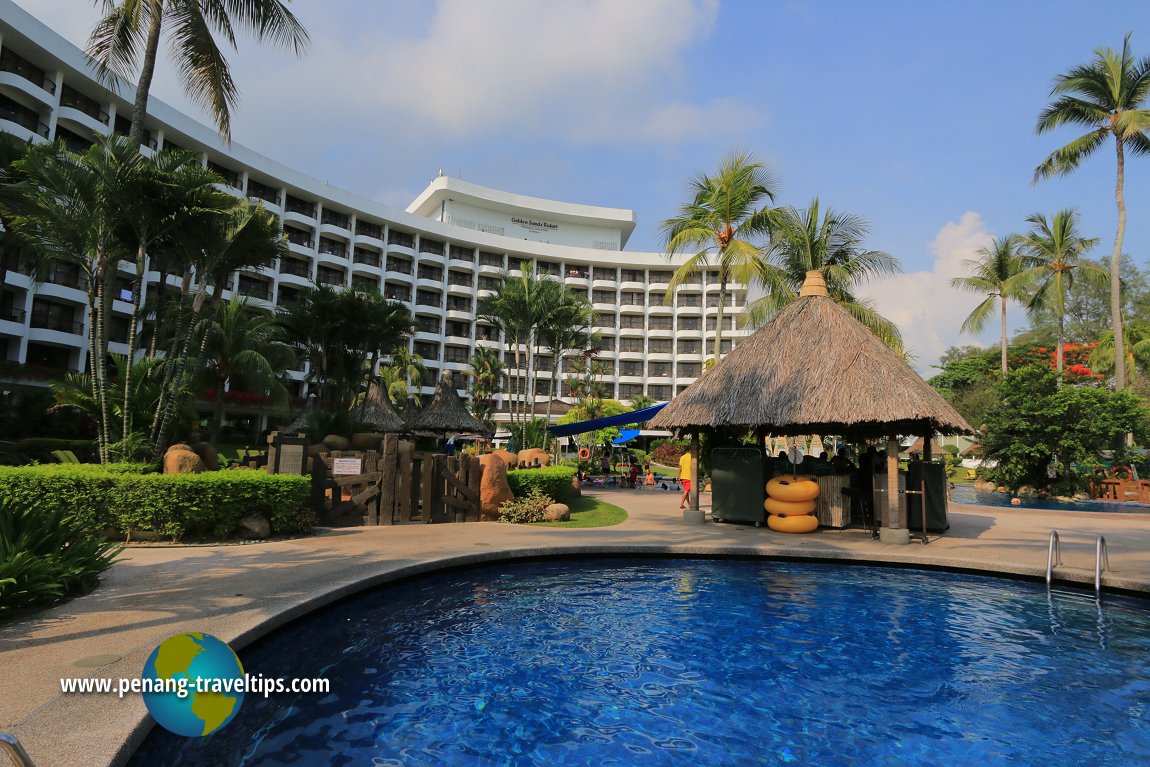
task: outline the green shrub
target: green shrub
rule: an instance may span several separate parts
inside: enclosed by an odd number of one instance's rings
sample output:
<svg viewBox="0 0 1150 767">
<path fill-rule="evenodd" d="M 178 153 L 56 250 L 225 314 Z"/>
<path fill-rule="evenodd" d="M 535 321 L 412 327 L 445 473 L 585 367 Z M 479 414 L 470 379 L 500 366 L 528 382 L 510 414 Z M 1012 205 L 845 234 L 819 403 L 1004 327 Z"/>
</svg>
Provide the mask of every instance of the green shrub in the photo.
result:
<svg viewBox="0 0 1150 767">
<path fill-rule="evenodd" d="M 134 530 L 153 531 L 177 539 L 186 535 L 225 537 L 235 532 L 240 518 L 251 514 L 268 519 L 273 533 L 294 533 L 309 530 L 314 520 L 305 506 L 311 486 L 309 477 L 290 475 L 270 475 L 260 471 L 238 470 L 193 474 L 169 475 L 141 473 L 130 464 L 114 464 L 104 467 L 55 464 L 24 467 L 0 467 L 0 497 L 26 507 L 50 502 L 70 511 L 78 527 L 95 534 L 111 529 L 123 534 Z"/>
<path fill-rule="evenodd" d="M 19 440 L 16 444 L 16 449 L 31 460 L 50 463 L 54 463 L 58 460 L 51 455 L 52 451 L 61 450 L 72 451 L 82 462 L 94 460 L 95 442 L 91 440 L 84 440 L 49 438 L 26 438 Z"/>
<path fill-rule="evenodd" d="M 547 507 L 556 502 L 553 498 L 542 491 L 540 487 L 536 486 L 531 488 L 529 493 L 512 501 L 505 502 L 499 506 L 499 521 L 507 523 L 526 524 L 544 521 L 544 513 Z"/>
<path fill-rule="evenodd" d="M 576 469 L 566 466 L 551 466 L 537 469 L 522 469 L 508 471 L 508 480 L 511 489 L 518 499 L 528 496 L 533 489 L 537 488 L 550 497 L 559 502 L 564 502 L 568 499 Z"/>
<path fill-rule="evenodd" d="M 109 568 L 122 549 L 117 545 L 104 542 L 84 530 L 69 513 L 60 508 L 31 506 L 0 500 L 0 618 L 20 609 L 87 592 L 95 586 L 100 573 Z"/>
<path fill-rule="evenodd" d="M 688 451 L 689 447 L 686 441 L 678 440 L 666 440 L 654 447 L 651 453 L 651 460 L 665 466 L 677 466 L 682 455 Z"/>
</svg>

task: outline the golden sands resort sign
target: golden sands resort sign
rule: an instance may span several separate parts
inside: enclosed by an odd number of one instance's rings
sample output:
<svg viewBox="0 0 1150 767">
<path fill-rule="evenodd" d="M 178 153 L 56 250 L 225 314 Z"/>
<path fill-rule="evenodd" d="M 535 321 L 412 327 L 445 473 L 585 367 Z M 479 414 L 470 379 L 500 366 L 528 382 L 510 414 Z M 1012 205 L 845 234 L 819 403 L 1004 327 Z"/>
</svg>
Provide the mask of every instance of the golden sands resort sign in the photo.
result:
<svg viewBox="0 0 1150 767">
<path fill-rule="evenodd" d="M 558 230 L 558 225 L 553 223 L 540 221 L 513 216 L 510 222 L 532 232 L 553 232 Z"/>
</svg>

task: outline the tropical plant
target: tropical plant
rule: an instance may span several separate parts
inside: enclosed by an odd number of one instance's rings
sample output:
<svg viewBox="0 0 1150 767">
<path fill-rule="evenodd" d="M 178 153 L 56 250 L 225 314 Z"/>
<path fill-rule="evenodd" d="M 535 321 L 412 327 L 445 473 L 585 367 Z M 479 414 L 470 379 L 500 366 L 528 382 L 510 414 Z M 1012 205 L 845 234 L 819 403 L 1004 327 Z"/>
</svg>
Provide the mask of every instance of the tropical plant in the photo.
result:
<svg viewBox="0 0 1150 767">
<path fill-rule="evenodd" d="M 796 299 L 809 271 L 821 269 L 829 296 L 895 351 L 903 353 L 902 340 L 898 328 L 874 309 L 872 303 L 856 296 L 855 291 L 859 285 L 879 276 L 900 272 L 901 268 L 894 257 L 882 251 L 864 249 L 863 242 L 869 230 L 866 221 L 858 216 L 837 211 L 829 207 L 823 212 L 817 198 L 805 209 L 789 207 L 774 211 L 771 240 L 763 258 L 756 262 L 754 280 L 765 294 L 748 305 L 747 318 L 752 325 L 758 326 Z"/>
<path fill-rule="evenodd" d="M 469 390 L 473 415 L 493 432 L 494 430 L 495 396 L 500 392 L 503 372 L 503 364 L 497 352 L 489 348 L 479 346 L 468 360 L 471 370 L 471 378 Z"/>
<path fill-rule="evenodd" d="M 1110 264 L 1110 281 L 1111 331 L 1117 358 L 1125 358 L 1123 343 L 1120 276 L 1121 259 L 1127 215 L 1124 194 L 1126 149 L 1136 156 L 1150 153 L 1150 109 L 1145 108 L 1150 94 L 1150 57 L 1136 59 L 1130 50 L 1130 34 L 1126 34 L 1121 52 L 1106 48 L 1097 48 L 1090 64 L 1076 66 L 1056 77 L 1050 95 L 1054 99 L 1039 115 L 1035 131 L 1040 135 L 1065 125 L 1085 126 L 1089 131 L 1051 153 L 1035 170 L 1034 181 L 1056 175 L 1067 175 L 1075 170 L 1083 160 L 1104 144 L 1109 136 L 1114 138 L 1117 168 L 1115 198 L 1118 217 L 1116 234 Z M 1121 390 L 1126 384 L 1124 366 L 1116 366 L 1115 387 Z"/>
<path fill-rule="evenodd" d="M 379 372 L 380 382 L 393 404 L 402 410 L 407 407 L 409 399 L 417 406 L 423 404 L 419 389 L 428 378 L 428 371 L 421 356 L 411 351 L 405 345 L 391 351 L 385 364 L 380 367 Z"/>
<path fill-rule="evenodd" d="M 953 287 L 972 293 L 985 294 L 986 298 L 973 309 L 963 322 L 961 330 L 972 334 L 981 332 L 994 312 L 996 300 L 999 305 L 1001 321 L 1000 354 L 1001 373 L 1005 375 L 1008 368 L 1007 300 L 1020 300 L 1025 286 L 1020 275 L 1026 270 L 1026 265 L 1019 251 L 1020 240 L 1015 234 L 993 239 L 992 246 L 980 248 L 976 253 L 981 257 L 977 260 L 967 259 L 962 263 L 971 272 L 971 276 L 953 278 L 950 283 Z"/>
<path fill-rule="evenodd" d="M 250 390 L 269 392 L 274 409 L 287 411 L 289 395 L 281 380 L 282 373 L 296 365 L 296 357 L 290 345 L 283 340 L 283 331 L 271 313 L 256 310 L 243 298 L 234 295 L 208 322 L 208 327 L 202 331 L 206 339 L 203 375 L 215 392 L 215 404 L 211 427 L 210 441 L 215 442 L 226 416 L 225 392 L 240 381 Z"/>
<path fill-rule="evenodd" d="M 735 151 L 724 157 L 715 175 L 699 174 L 688 183 L 690 201 L 682 205 L 677 215 L 662 222 L 660 227 L 666 257 L 670 259 L 680 254 L 691 253 L 684 263 L 676 269 L 665 297 L 667 304 L 673 299 L 675 289 L 712 264 L 717 266 L 720 291 L 713 359 L 718 360 L 720 356 L 724 309 L 728 282 L 749 283 L 763 252 L 752 240 L 768 237 L 770 230 L 771 210 L 764 203 L 774 201 L 776 182 L 765 164 L 746 151 Z"/>
<path fill-rule="evenodd" d="M 558 423 L 565 424 L 587 421 L 630 412 L 630 408 L 615 400 L 595 397 L 580 400 L 578 404 L 560 418 Z M 608 427 L 579 435 L 579 439 L 592 453 L 588 459 L 593 466 L 601 450 L 620 435 L 618 427 Z"/>
<path fill-rule="evenodd" d="M 14 194 L 19 195 L 18 186 L 22 176 L 19 163 L 24 157 L 32 144 L 4 131 L 0 131 L 0 224 L 3 228 L 0 238 L 0 288 L 4 287 L 6 275 L 12 261 L 13 256 L 17 256 L 20 250 L 17 236 L 14 229 L 9 206 L 13 199 Z M 39 270 L 33 267 L 30 271 L 35 275 Z M 34 260 L 30 265 L 36 267 Z"/>
<path fill-rule="evenodd" d="M 594 311 L 583 295 L 564 286 L 551 315 L 542 318 L 539 335 L 540 340 L 552 357 L 552 395 L 548 399 L 546 422 L 550 424 L 553 404 L 558 391 L 561 371 L 564 359 L 573 351 L 582 351 L 598 342 L 598 337 L 592 330 L 594 319 Z"/>
<path fill-rule="evenodd" d="M 1150 370 L 1150 323 L 1140 319 L 1123 324 L 1126 380 L 1132 383 L 1138 380 L 1139 372 Z M 1112 333 L 1108 330 L 1099 340 L 1090 355 L 1090 364 L 1096 371 L 1114 373 L 1116 354 L 1116 346 Z"/>
<path fill-rule="evenodd" d="M 293 49 L 298 56 L 308 43 L 308 35 L 287 7 L 288 0 L 100 0 L 104 14 L 92 30 L 86 51 L 95 64 L 97 74 L 106 81 L 131 80 L 139 69 L 129 137 L 133 146 L 139 147 L 143 140 L 144 124 L 161 35 L 166 24 L 175 66 L 182 76 L 184 89 L 192 100 L 208 108 L 221 134 L 230 141 L 230 115 L 238 100 L 238 89 L 232 78 L 229 66 L 215 39 L 216 34 L 235 49 L 235 28 L 245 29 L 261 41 L 266 40 Z"/>
<path fill-rule="evenodd" d="M 1066 296 L 1075 280 L 1075 271 L 1079 273 L 1084 281 L 1103 285 L 1109 278 L 1107 271 L 1080 261 L 1081 256 L 1097 243 L 1097 238 L 1084 238 L 1078 230 L 1078 212 L 1072 209 L 1059 210 L 1049 221 L 1044 214 L 1034 213 L 1027 220 L 1033 228 L 1022 240 L 1023 261 L 1026 269 L 1017 276 L 1018 280 L 1029 285 L 1030 295 L 1027 306 L 1030 312 L 1041 306 L 1053 311 L 1058 320 L 1056 367 L 1059 383 L 1062 378 Z"/>
</svg>

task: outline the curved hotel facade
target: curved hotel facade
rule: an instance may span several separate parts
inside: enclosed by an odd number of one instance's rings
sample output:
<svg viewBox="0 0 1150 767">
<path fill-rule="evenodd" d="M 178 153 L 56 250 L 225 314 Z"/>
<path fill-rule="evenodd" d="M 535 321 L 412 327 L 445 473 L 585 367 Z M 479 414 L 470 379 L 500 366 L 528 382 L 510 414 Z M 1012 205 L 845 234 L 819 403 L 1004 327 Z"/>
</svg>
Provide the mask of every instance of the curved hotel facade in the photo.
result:
<svg viewBox="0 0 1150 767">
<path fill-rule="evenodd" d="M 660 401 L 671 398 L 701 375 L 706 339 L 713 336 L 720 301 L 714 273 L 695 275 L 665 306 L 664 296 L 677 261 L 668 262 L 662 254 L 624 251 L 635 224 L 634 211 L 552 201 L 499 191 L 441 175 L 403 212 L 306 176 L 237 144 L 225 144 L 213 130 L 152 98 L 146 140 L 151 151 L 174 146 L 199 152 L 234 193 L 257 199 L 282 219 L 291 254 L 271 269 L 234 274 L 230 289 L 270 308 L 315 283 L 377 291 L 410 307 L 418 325 L 410 344 L 434 377 L 442 370 L 468 371 L 467 359 L 478 345 L 500 349 L 508 363 L 515 361 L 493 328 L 476 320 L 477 302 L 496 287 L 502 274 L 531 269 L 553 276 L 586 296 L 594 306 L 606 381 L 621 401 L 643 394 Z M 112 91 L 94 79 L 84 54 L 9 0 L 0 0 L 0 130 L 34 141 L 61 140 L 79 151 L 90 145 L 93 133 L 127 133 L 131 110 L 130 93 Z M 0 359 L 7 360 L 1 374 L 11 381 L 15 371 L 48 368 L 80 370 L 86 368 L 86 297 L 80 272 L 60 263 L 34 283 L 17 271 L 8 271 L 0 298 Z M 724 318 L 726 346 L 746 335 L 733 321 L 746 302 L 745 286 L 729 286 Z M 542 355 L 537 395 L 541 401 L 567 394 L 554 360 Z M 112 351 L 125 352 L 129 304 L 116 301 Z M 304 393 L 305 371 L 296 371 L 297 393 Z M 128 272 L 122 273 L 121 290 L 130 287 Z M 147 279 L 153 288 L 160 275 L 149 271 Z"/>
</svg>

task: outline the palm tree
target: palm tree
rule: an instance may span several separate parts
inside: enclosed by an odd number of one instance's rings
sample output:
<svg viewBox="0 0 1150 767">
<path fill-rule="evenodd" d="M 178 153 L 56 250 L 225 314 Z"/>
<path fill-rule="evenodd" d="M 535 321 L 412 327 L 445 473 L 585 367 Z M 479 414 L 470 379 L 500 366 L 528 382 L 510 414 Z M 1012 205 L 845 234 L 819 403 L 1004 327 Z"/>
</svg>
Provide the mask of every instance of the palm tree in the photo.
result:
<svg viewBox="0 0 1150 767">
<path fill-rule="evenodd" d="M 594 311 L 584 295 L 564 286 L 557 298 L 557 302 L 551 315 L 542 319 L 539 335 L 541 343 L 546 347 L 553 360 L 552 382 L 553 386 L 552 396 L 548 398 L 546 421 L 550 423 L 554 398 L 558 395 L 561 371 L 563 361 L 570 352 L 583 349 L 597 342 L 598 338 L 592 329 L 594 320 Z"/>
<path fill-rule="evenodd" d="M 1125 338 L 1124 342 L 1126 378 L 1131 383 L 1137 380 L 1138 372 L 1150 369 L 1150 323 L 1140 320 L 1134 320 L 1124 325 Z M 1115 347 L 1113 335 L 1108 331 L 1102 336 L 1090 355 L 1090 362 L 1093 369 L 1100 372 L 1107 371 L 1113 372 L 1115 367 Z"/>
<path fill-rule="evenodd" d="M 870 230 L 862 217 L 828 208 L 823 212 L 816 197 L 805 210 L 788 207 L 774 212 L 770 245 L 755 265 L 754 280 L 766 294 L 748 306 L 748 319 L 752 325 L 761 325 L 796 298 L 809 270 L 822 270 L 829 296 L 895 351 L 902 353 L 902 339 L 897 327 L 878 313 L 870 302 L 857 297 L 854 292 L 858 285 L 876 277 L 902 271 L 896 259 L 883 251 L 865 249 L 862 243 Z"/>
<path fill-rule="evenodd" d="M 713 359 L 719 359 L 728 280 L 748 284 L 762 252 L 751 240 L 769 235 L 771 210 L 762 203 L 774 201 L 776 182 L 764 164 L 747 151 L 736 151 L 725 157 L 714 177 L 701 174 L 690 180 L 688 189 L 692 201 L 682 205 L 677 216 L 663 221 L 660 227 L 667 259 L 688 252 L 693 254 L 675 271 L 664 300 L 669 304 L 676 288 L 712 263 L 717 264 L 720 291 Z"/>
<path fill-rule="evenodd" d="M 1055 98 L 1040 114 L 1035 131 L 1041 134 L 1067 124 L 1088 127 L 1088 131 L 1050 154 L 1035 170 L 1034 181 L 1056 174 L 1067 175 L 1105 142 L 1108 136 L 1113 136 L 1116 150 L 1117 168 L 1115 195 L 1118 219 L 1110 266 L 1110 293 L 1112 332 L 1117 358 L 1124 358 L 1121 307 L 1120 266 L 1126 222 L 1126 209 L 1124 195 L 1124 168 L 1126 147 L 1135 155 L 1150 154 L 1150 111 L 1144 107 L 1150 94 L 1150 56 L 1136 60 L 1130 50 L 1130 34 L 1126 34 L 1121 53 L 1108 48 L 1096 49 L 1091 63 L 1074 67 L 1056 77 L 1050 95 Z M 1115 387 L 1121 390 L 1126 384 L 1124 366 L 1116 366 Z"/>
<path fill-rule="evenodd" d="M 999 304 L 1001 320 L 1000 348 L 1001 352 L 1001 371 L 1004 376 L 1007 372 L 1007 302 L 1011 299 L 1020 300 L 1024 286 L 1019 276 L 1026 270 L 1026 265 L 1019 251 L 1020 241 L 1019 236 L 1011 234 L 994 240 L 991 246 L 981 248 L 976 252 L 981 258 L 964 260 L 964 265 L 972 272 L 972 276 L 952 278 L 951 285 L 960 290 L 986 295 L 985 299 L 972 310 L 961 326 L 961 330 L 972 334 L 981 332 L 994 312 L 996 298 Z"/>
<path fill-rule="evenodd" d="M 1066 297 L 1075 279 L 1076 270 L 1087 283 L 1102 285 L 1110 278 L 1106 270 L 1079 262 L 1080 257 L 1098 242 L 1097 238 L 1083 238 L 1078 231 L 1078 212 L 1073 209 L 1063 209 L 1054 214 L 1049 222 L 1044 214 L 1036 213 L 1026 219 L 1034 227 L 1022 240 L 1023 263 L 1027 268 L 1017 277 L 1020 282 L 1030 285 L 1030 297 L 1027 307 L 1030 312 L 1043 308 L 1053 311 L 1058 320 L 1058 333 L 1056 351 L 1056 366 L 1060 386 L 1063 369 L 1063 351 Z"/>
<path fill-rule="evenodd" d="M 23 159 L 31 145 L 31 141 L 23 141 L 9 133 L 0 131 L 0 226 L 4 226 L 0 237 L 0 289 L 4 286 L 7 273 L 13 254 L 19 250 L 11 218 L 11 206 L 15 201 L 12 195 L 19 195 L 19 183 L 22 175 L 19 169 L 19 161 Z"/>
<path fill-rule="evenodd" d="M 428 371 L 421 356 L 412 352 L 405 345 L 395 349 L 391 352 L 387 363 L 380 368 L 379 372 L 381 383 L 392 402 L 401 410 L 406 408 L 408 399 L 412 399 L 416 405 L 421 405 L 421 397 L 417 390 L 428 377 Z"/>
<path fill-rule="evenodd" d="M 503 369 L 503 364 L 497 352 L 485 347 L 477 347 L 468 362 L 471 368 L 470 396 L 474 415 L 494 432 L 495 395 L 500 391 Z"/>
<path fill-rule="evenodd" d="M 217 439 L 226 414 L 225 393 L 239 380 L 260 392 L 271 391 L 274 405 L 285 408 L 288 401 L 288 393 L 280 380 L 280 374 L 297 363 L 291 346 L 282 340 L 282 329 L 270 313 L 255 310 L 245 299 L 234 295 L 208 322 L 204 333 L 207 340 L 204 374 L 215 392 L 215 407 L 212 421 L 210 442 Z"/>
<path fill-rule="evenodd" d="M 230 141 L 230 115 L 238 100 L 238 90 L 232 78 L 229 66 L 215 39 L 216 34 L 235 49 L 235 28 L 246 29 L 261 41 L 266 40 L 290 48 L 299 56 L 308 43 L 308 35 L 287 7 L 288 0 L 101 0 L 104 15 L 93 28 L 87 44 L 87 53 L 96 66 L 98 75 L 106 81 L 131 80 L 138 66 L 138 77 L 129 138 L 135 148 L 143 141 L 145 119 L 162 29 L 167 25 L 170 48 L 187 93 L 193 100 L 209 109 L 221 134 Z"/>
</svg>

